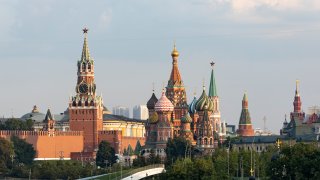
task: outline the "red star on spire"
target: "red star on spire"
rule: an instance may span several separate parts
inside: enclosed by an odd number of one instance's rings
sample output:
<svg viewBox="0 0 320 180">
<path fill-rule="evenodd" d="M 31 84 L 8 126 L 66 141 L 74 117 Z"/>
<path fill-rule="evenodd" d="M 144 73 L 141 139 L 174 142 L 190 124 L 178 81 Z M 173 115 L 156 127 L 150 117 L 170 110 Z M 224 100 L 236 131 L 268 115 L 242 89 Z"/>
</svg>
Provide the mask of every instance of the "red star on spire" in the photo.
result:
<svg viewBox="0 0 320 180">
<path fill-rule="evenodd" d="M 89 29 L 85 27 L 83 30 L 83 33 L 86 34 L 87 33 Z"/>
<path fill-rule="evenodd" d="M 211 64 L 210 65 L 213 67 L 215 64 L 213 61 L 209 63 Z"/>
</svg>

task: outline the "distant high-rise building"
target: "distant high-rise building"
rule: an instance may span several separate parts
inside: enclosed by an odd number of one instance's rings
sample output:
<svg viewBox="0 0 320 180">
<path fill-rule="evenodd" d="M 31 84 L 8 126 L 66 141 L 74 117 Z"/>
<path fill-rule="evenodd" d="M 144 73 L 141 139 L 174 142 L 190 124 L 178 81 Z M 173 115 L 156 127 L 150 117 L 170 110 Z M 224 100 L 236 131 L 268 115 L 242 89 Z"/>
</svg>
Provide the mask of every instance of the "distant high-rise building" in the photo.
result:
<svg viewBox="0 0 320 180">
<path fill-rule="evenodd" d="M 127 117 L 129 118 L 130 116 L 129 108 L 128 107 L 120 106 L 115 106 L 117 107 L 113 107 L 113 113 L 114 115 L 118 115 L 122 116 Z"/>
<path fill-rule="evenodd" d="M 138 105 L 134 107 L 133 110 L 133 119 L 136 119 L 147 120 L 149 116 L 148 109 L 146 105 Z"/>
</svg>

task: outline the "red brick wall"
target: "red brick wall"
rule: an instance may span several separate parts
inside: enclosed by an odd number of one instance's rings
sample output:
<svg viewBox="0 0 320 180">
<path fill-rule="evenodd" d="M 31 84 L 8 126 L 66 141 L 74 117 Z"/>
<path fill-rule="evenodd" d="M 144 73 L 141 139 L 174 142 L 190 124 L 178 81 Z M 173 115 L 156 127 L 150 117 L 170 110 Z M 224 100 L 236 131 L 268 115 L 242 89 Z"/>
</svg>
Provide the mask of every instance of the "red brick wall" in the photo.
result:
<svg viewBox="0 0 320 180">
<path fill-rule="evenodd" d="M 138 140 L 139 140 L 142 147 L 145 143 L 145 138 L 143 137 L 132 137 L 122 136 L 122 131 L 116 130 L 110 130 L 108 131 L 99 131 L 99 143 L 104 140 L 110 143 L 111 145 L 115 150 L 117 154 L 122 154 L 124 149 L 128 147 L 129 145 L 129 143 L 134 150 Z"/>
<path fill-rule="evenodd" d="M 36 154 L 36 158 L 45 159 L 53 158 L 57 158 L 57 159 L 61 157 L 61 151 L 64 158 L 70 158 L 71 152 L 79 152 L 83 151 L 83 136 L 82 132 L 62 132 L 56 131 L 54 136 L 49 136 L 47 131 L 40 132 L 30 131 L 0 131 L 0 136 L 9 140 L 12 135 L 15 135 L 22 139 L 25 139 L 28 143 L 32 144 L 37 153 Z"/>
</svg>

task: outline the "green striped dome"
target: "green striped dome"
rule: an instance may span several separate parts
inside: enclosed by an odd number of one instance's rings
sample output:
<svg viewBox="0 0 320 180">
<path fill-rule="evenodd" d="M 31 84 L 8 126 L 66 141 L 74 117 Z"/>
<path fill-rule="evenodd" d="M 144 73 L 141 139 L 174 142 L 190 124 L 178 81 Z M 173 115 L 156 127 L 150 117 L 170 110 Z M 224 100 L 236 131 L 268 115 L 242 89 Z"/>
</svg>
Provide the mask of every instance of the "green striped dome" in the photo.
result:
<svg viewBox="0 0 320 180">
<path fill-rule="evenodd" d="M 204 88 L 202 94 L 196 103 L 196 110 L 199 111 L 203 111 L 205 110 L 205 106 L 207 106 L 207 110 L 212 111 L 213 109 L 213 104 L 212 100 L 208 97 L 205 91 L 205 90 Z"/>
<path fill-rule="evenodd" d="M 192 122 L 192 118 L 190 116 L 188 112 L 186 115 L 181 118 L 181 122 L 184 123 L 191 123 Z"/>
</svg>

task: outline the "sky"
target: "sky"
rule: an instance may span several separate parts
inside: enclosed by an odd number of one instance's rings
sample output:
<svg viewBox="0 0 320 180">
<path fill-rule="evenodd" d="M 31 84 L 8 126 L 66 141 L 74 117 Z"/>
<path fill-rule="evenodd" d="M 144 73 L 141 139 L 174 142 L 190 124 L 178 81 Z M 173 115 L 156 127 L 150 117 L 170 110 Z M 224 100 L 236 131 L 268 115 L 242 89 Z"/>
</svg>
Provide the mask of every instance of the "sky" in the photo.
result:
<svg viewBox="0 0 320 180">
<path fill-rule="evenodd" d="M 125 1 L 113 0 L 106 1 L 98 0 L 89 1 L 81 0 L 58 1 L 52 0 L 0 0 L 0 60 L 1 64 L 0 79 L 1 84 L 0 103 L 0 115 L 6 117 L 19 117 L 32 110 L 33 105 L 37 105 L 43 113 L 49 107 L 53 113 L 61 113 L 67 108 L 69 97 L 75 94 L 76 76 L 76 64 L 81 56 L 83 40 L 82 28 L 89 27 L 88 38 L 90 52 L 95 61 L 95 75 L 98 93 L 102 94 L 105 106 L 110 109 L 119 105 L 130 107 L 140 104 L 146 104 L 151 95 L 154 82 L 156 95 L 160 96 L 162 86 L 167 84 L 172 66 L 171 52 L 175 40 L 179 54 L 179 68 L 187 91 L 188 103 L 192 100 L 195 90 L 198 98 L 201 94 L 203 79 L 208 87 L 211 68 L 209 62 L 215 61 L 215 75 L 220 104 L 222 120 L 230 124 L 238 124 L 241 110 L 241 102 L 244 92 L 248 94 L 251 117 L 254 128 L 264 128 L 263 118 L 266 117 L 266 128 L 275 133 L 279 133 L 285 114 L 292 112 L 296 78 L 300 80 L 300 92 L 303 108 L 306 112 L 310 106 L 318 105 L 320 88 L 318 81 L 320 32 L 320 1 L 316 0 L 156 0 L 129 0 Z"/>
</svg>

